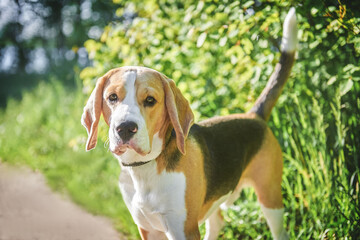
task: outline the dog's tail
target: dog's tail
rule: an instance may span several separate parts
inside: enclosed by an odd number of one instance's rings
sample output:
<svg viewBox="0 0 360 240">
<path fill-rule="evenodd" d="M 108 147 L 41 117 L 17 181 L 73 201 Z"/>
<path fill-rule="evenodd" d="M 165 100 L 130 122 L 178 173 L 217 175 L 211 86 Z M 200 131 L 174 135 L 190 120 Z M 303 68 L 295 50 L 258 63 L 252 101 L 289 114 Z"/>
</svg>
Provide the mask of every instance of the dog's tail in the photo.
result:
<svg viewBox="0 0 360 240">
<path fill-rule="evenodd" d="M 260 96 L 256 101 L 254 106 L 249 112 L 256 113 L 258 116 L 267 121 L 270 116 L 271 111 L 280 95 L 285 84 L 288 78 L 295 59 L 295 55 L 297 42 L 297 26 L 296 19 L 295 8 L 291 8 L 286 17 L 284 22 L 283 29 L 283 35 L 281 45 L 281 56 L 279 61 L 276 66 L 274 71 L 271 76 L 265 88 L 262 92 Z"/>
</svg>

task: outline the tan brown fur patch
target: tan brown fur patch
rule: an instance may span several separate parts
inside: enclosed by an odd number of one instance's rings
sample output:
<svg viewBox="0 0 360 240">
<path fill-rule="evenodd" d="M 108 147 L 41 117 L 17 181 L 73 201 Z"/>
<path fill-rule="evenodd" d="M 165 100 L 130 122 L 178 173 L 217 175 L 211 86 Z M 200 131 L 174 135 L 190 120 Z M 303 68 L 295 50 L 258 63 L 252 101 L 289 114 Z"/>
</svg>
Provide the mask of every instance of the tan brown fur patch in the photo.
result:
<svg viewBox="0 0 360 240">
<path fill-rule="evenodd" d="M 253 186 L 257 194 L 259 200 L 265 207 L 270 208 L 282 208 L 283 205 L 282 200 L 281 188 L 283 164 L 282 153 L 280 146 L 278 142 L 269 128 L 267 128 L 263 144 L 259 152 L 255 155 L 253 159 L 245 170 L 237 189 L 241 188 L 241 183 L 246 182 Z"/>
</svg>

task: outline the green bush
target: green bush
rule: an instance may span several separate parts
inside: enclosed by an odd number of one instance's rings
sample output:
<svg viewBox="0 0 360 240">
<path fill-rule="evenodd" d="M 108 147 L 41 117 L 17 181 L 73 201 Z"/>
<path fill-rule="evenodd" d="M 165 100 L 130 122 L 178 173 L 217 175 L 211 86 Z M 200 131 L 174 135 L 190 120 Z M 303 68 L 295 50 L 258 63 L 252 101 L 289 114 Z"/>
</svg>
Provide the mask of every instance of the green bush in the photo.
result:
<svg viewBox="0 0 360 240">
<path fill-rule="evenodd" d="M 305 1 L 205 1 L 131 1 L 113 0 L 121 5 L 117 12 L 122 17 L 134 13 L 134 20 L 108 24 L 100 41 L 88 40 L 85 45 L 94 64 L 83 70 L 80 76 L 89 90 L 94 86 L 95 80 L 111 68 L 128 65 L 138 65 L 150 67 L 164 73 L 175 81 L 191 104 L 198 120 L 213 116 L 245 111 L 250 108 L 265 85 L 279 57 L 279 47 L 282 22 L 291 5 L 296 7 L 299 31 L 298 56 L 289 81 L 273 112 L 269 124 L 283 146 L 285 166 L 283 180 L 283 191 L 286 210 L 286 222 L 292 238 L 351 238 L 360 234 L 359 229 L 359 155 L 358 151 L 360 126 L 358 117 L 360 110 L 360 72 L 359 61 L 360 57 L 359 14 L 360 4 L 355 2 Z M 239 199 L 235 207 L 236 211 L 230 210 L 225 214 L 228 222 L 221 236 L 228 239 L 252 239 L 270 235 L 257 205 L 245 199 L 256 199 L 251 189 Z"/>
</svg>

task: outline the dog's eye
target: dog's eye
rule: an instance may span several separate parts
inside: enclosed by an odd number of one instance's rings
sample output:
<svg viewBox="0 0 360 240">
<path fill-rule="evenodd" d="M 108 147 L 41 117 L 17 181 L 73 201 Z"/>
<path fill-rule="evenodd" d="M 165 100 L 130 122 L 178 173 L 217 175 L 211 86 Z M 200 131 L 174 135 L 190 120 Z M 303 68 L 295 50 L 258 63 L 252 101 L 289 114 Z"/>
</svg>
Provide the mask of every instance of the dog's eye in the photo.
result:
<svg viewBox="0 0 360 240">
<path fill-rule="evenodd" d="M 144 106 L 147 107 L 151 107 L 155 105 L 156 101 L 154 97 L 150 96 L 149 96 L 145 99 L 144 104 Z"/>
<path fill-rule="evenodd" d="M 117 101 L 118 99 L 117 95 L 115 94 L 111 94 L 108 98 L 111 103 L 113 103 Z"/>
</svg>

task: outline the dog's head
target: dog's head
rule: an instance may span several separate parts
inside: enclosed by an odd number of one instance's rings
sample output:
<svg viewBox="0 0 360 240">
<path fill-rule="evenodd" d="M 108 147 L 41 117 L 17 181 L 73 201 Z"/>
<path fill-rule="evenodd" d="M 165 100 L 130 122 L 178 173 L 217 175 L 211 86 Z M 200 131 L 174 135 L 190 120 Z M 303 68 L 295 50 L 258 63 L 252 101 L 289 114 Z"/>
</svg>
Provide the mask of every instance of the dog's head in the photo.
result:
<svg viewBox="0 0 360 240">
<path fill-rule="evenodd" d="M 150 160 L 157 157 L 163 147 L 166 134 L 169 130 L 174 129 L 178 148 L 181 153 L 185 154 L 185 141 L 194 118 L 188 102 L 181 93 L 173 81 L 157 71 L 141 67 L 124 67 L 111 70 L 98 80 L 94 89 L 84 109 L 81 122 L 87 130 L 88 134 L 88 139 L 86 145 L 86 150 L 91 150 L 96 146 L 97 140 L 97 130 L 100 117 L 102 113 L 109 128 L 110 151 L 118 156 L 127 155 L 133 155 L 142 156 Z"/>
</svg>

